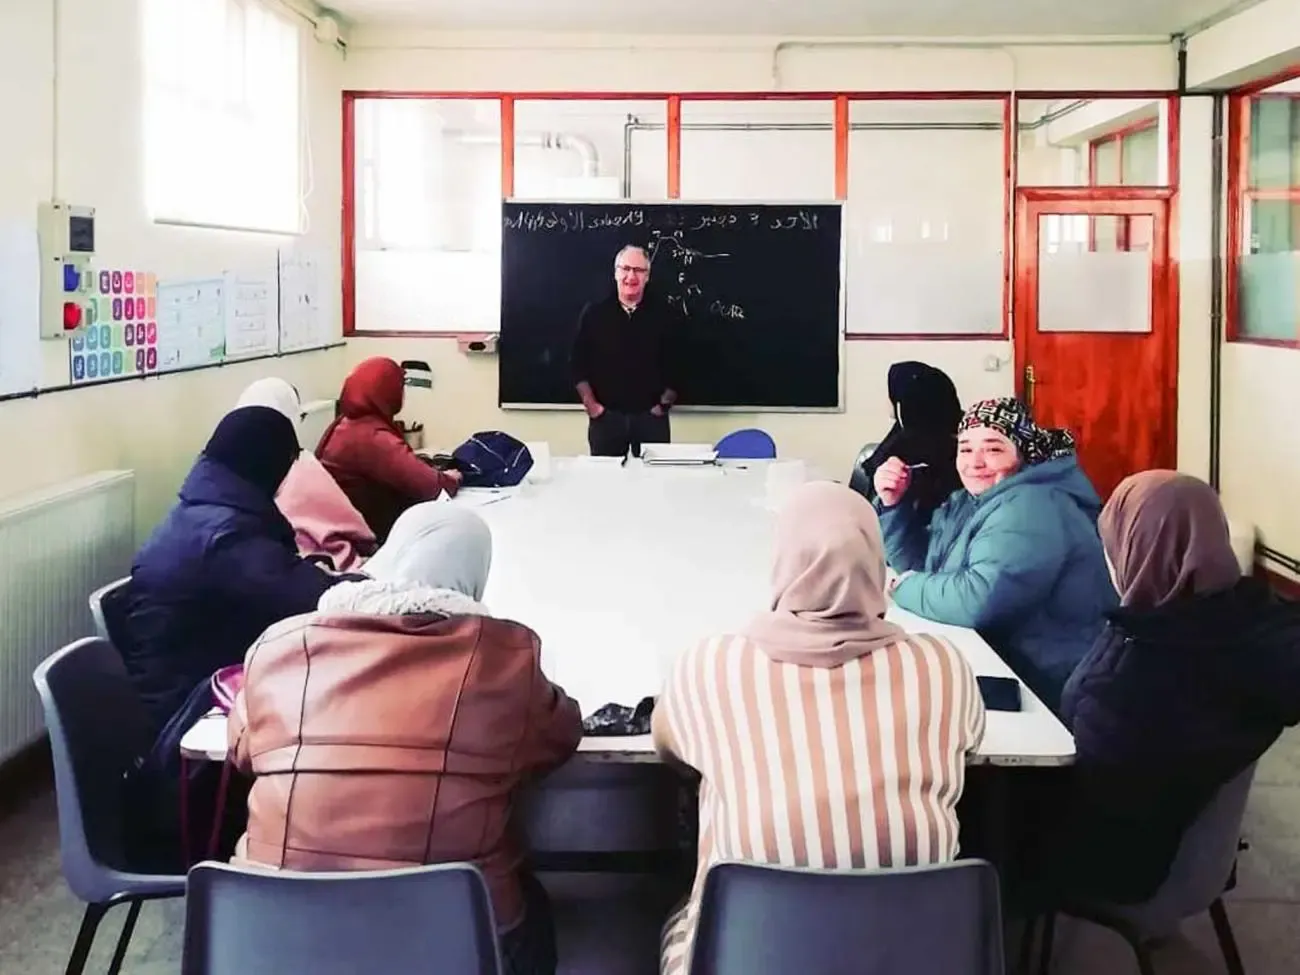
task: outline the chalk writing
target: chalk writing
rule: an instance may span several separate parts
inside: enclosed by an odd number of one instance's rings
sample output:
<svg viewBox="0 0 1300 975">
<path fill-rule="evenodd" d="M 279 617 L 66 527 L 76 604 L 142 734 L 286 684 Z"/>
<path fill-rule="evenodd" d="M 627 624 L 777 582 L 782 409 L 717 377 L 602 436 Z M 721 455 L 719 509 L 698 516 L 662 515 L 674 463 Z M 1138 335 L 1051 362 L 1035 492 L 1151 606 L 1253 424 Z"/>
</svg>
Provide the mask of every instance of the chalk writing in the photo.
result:
<svg viewBox="0 0 1300 975">
<path fill-rule="evenodd" d="M 575 233 L 604 231 L 614 229 L 647 230 L 653 235 L 682 237 L 683 233 L 724 230 L 745 226 L 766 228 L 773 231 L 799 231 L 814 232 L 819 230 L 820 215 L 802 208 L 770 208 L 765 211 L 720 207 L 708 212 L 685 212 L 676 206 L 664 204 L 629 207 L 589 208 L 553 206 L 530 207 L 503 216 L 503 228 L 513 231 Z"/>
<path fill-rule="evenodd" d="M 709 308 L 710 313 L 722 318 L 731 319 L 744 319 L 745 315 L 743 307 L 733 303 L 727 303 L 721 300 L 715 300 L 710 303 Z"/>
</svg>

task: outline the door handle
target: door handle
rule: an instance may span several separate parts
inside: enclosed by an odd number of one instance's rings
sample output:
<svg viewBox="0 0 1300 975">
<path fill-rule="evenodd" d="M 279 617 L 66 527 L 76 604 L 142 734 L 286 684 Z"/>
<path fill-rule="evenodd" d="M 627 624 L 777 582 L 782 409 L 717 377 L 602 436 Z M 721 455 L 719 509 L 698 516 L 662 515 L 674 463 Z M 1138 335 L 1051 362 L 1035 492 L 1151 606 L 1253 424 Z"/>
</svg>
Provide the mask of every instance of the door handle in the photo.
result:
<svg viewBox="0 0 1300 975">
<path fill-rule="evenodd" d="M 1033 365 L 1029 363 L 1024 370 L 1024 400 L 1027 408 L 1032 409 L 1034 400 L 1035 387 L 1037 381 L 1035 371 Z"/>
</svg>

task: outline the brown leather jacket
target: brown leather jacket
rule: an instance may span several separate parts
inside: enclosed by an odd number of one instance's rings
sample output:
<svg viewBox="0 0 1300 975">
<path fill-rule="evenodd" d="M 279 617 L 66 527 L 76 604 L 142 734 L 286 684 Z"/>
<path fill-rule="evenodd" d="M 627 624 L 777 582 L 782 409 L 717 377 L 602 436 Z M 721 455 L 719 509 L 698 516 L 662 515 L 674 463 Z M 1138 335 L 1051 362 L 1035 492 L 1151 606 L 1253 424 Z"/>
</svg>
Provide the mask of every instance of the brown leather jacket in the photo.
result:
<svg viewBox="0 0 1300 975">
<path fill-rule="evenodd" d="M 511 929 L 522 917 L 522 900 L 516 872 L 522 856 L 509 821 L 514 790 L 525 777 L 561 765 L 576 748 L 582 734 L 579 706 L 542 675 L 538 635 L 519 623 L 488 617 L 484 608 L 461 595 L 437 589 L 455 615 L 375 615 L 320 613 L 288 619 L 267 630 L 246 656 L 245 683 L 229 719 L 230 754 L 237 767 L 256 776 L 249 798 L 249 828 L 238 844 L 235 860 L 295 870 L 365 870 L 454 861 L 473 861 L 483 872 L 491 890 L 499 929 Z"/>
</svg>

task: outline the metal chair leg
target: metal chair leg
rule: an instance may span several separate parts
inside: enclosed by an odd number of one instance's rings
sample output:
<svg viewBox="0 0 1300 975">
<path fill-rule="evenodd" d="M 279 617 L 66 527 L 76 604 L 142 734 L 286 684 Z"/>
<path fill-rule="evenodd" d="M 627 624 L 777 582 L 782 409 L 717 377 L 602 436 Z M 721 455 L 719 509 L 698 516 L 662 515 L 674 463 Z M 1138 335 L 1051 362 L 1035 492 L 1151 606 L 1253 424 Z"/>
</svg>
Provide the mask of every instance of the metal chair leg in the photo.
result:
<svg viewBox="0 0 1300 975">
<path fill-rule="evenodd" d="M 1032 953 L 1039 924 L 1042 919 L 1040 915 L 1030 915 L 1025 918 L 1021 940 L 1019 960 L 1015 970 L 1018 975 L 1031 975 Z"/>
<path fill-rule="evenodd" d="M 64 975 L 82 975 L 99 925 L 108 909 L 108 905 L 100 904 L 87 904 Z"/>
<path fill-rule="evenodd" d="M 1052 957 L 1056 916 L 1055 912 L 1047 914 L 1044 919 L 1040 948 L 1039 975 L 1049 975 Z"/>
<path fill-rule="evenodd" d="M 116 948 L 106 975 L 118 975 L 131 939 L 143 902 L 134 899 L 130 903 L 127 916 L 117 942 Z"/>
<path fill-rule="evenodd" d="M 1226 909 L 1226 905 L 1220 897 L 1210 905 L 1209 911 L 1229 975 L 1245 975 L 1244 967 Z"/>
</svg>

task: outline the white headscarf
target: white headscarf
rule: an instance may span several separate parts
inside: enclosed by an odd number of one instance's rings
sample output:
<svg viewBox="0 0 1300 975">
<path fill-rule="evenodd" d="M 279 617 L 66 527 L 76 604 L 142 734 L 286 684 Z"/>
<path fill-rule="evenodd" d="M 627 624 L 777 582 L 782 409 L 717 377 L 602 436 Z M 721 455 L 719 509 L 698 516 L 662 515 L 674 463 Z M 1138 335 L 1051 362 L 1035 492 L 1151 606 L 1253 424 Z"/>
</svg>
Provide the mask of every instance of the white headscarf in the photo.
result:
<svg viewBox="0 0 1300 975">
<path fill-rule="evenodd" d="M 486 615 L 487 611 L 480 603 L 486 588 L 491 561 L 491 534 L 488 525 L 473 511 L 449 501 L 429 501 L 411 507 L 399 517 L 383 547 L 365 564 L 364 571 L 372 578 L 363 582 L 343 582 L 326 591 L 318 604 L 321 611 L 372 613 L 382 615 L 433 612 Z"/>
<path fill-rule="evenodd" d="M 271 408 L 285 415 L 293 424 L 296 432 L 300 433 L 300 429 L 303 418 L 300 396 L 294 387 L 285 380 L 275 377 L 268 377 L 254 381 L 244 390 L 234 407 L 261 406 Z"/>
</svg>

